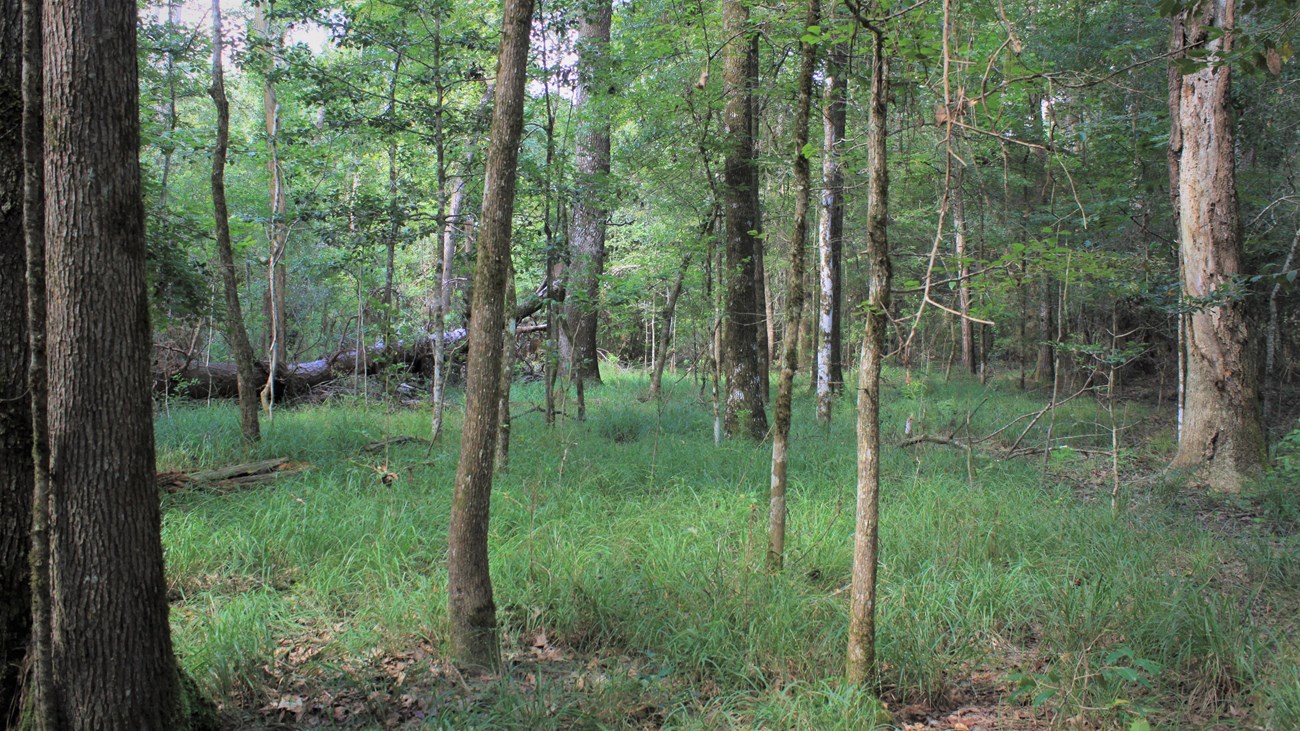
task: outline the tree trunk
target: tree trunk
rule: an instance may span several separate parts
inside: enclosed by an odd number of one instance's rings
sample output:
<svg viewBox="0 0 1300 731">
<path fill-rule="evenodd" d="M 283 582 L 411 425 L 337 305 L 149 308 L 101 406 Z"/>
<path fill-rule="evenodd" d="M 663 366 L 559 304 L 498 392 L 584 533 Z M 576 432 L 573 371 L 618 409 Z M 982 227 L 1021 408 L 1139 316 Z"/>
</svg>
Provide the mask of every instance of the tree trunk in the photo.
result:
<svg viewBox="0 0 1300 731">
<path fill-rule="evenodd" d="M 466 666 L 495 669 L 500 663 L 487 545 L 492 469 L 498 419 L 503 320 L 503 294 L 510 254 L 511 227 L 517 174 L 517 158 L 522 128 L 532 0 L 506 0 L 493 113 L 471 311 L 465 418 L 449 529 L 448 608 L 452 657 Z"/>
<path fill-rule="evenodd" d="M 754 311 L 760 319 L 756 332 L 758 344 L 758 371 L 759 391 L 764 405 L 770 401 L 770 373 L 776 339 L 774 330 L 775 320 L 765 265 L 765 253 L 766 249 L 762 211 L 762 177 L 757 162 L 759 152 L 757 148 L 760 137 L 760 107 L 757 96 L 754 92 L 758 85 L 759 67 L 759 40 L 757 34 L 751 34 L 746 69 L 748 95 L 751 154 L 749 191 L 752 198 L 751 208 L 752 216 L 755 307 Z"/>
<path fill-rule="evenodd" d="M 30 363 L 27 374 L 31 418 L 33 485 L 31 502 L 29 563 L 30 567 L 31 637 L 28 658 L 32 668 L 30 684 L 36 728 L 42 729 L 41 719 L 57 719 L 54 690 L 50 580 L 50 446 L 48 422 L 47 320 L 45 230 L 45 149 L 44 128 L 43 3 L 39 0 L 22 0 L 22 69 L 23 231 L 26 255 L 26 284 Z"/>
<path fill-rule="evenodd" d="M 160 507 L 155 475 L 150 378 L 150 330 L 146 280 L 146 248 L 138 155 L 139 135 L 135 4 L 111 0 L 90 0 L 69 4 L 48 1 L 44 7 L 46 239 L 48 302 L 48 406 L 50 449 L 52 664 L 53 687 L 38 691 L 51 694 L 59 717 L 38 719 L 45 728 L 108 729 L 174 729 L 184 727 L 178 668 L 172 652 L 160 530 Z"/>
<path fill-rule="evenodd" d="M 270 413 L 270 405 L 276 400 L 275 375 L 288 364 L 286 300 L 287 276 L 284 260 L 288 237 L 287 218 L 287 198 L 278 151 L 279 111 L 275 86 L 269 71 L 263 86 L 263 109 L 269 155 L 268 159 L 270 218 L 267 228 L 269 249 L 268 262 L 268 288 L 265 303 L 267 327 L 266 344 L 270 366 L 264 403 Z M 278 33 L 273 34 L 268 12 L 273 8 L 273 0 L 266 0 L 255 5 L 252 28 L 265 45 L 264 52 L 268 59 L 268 69 L 273 70 L 279 65 L 275 57 L 281 42 Z"/>
<path fill-rule="evenodd" d="M 840 149 L 846 128 L 846 83 L 843 72 L 847 53 L 843 47 L 838 45 L 828 54 L 823 96 L 823 190 L 820 201 L 818 243 L 820 296 L 816 384 L 818 418 L 824 424 L 830 424 L 834 392 L 841 390 L 843 385 L 841 319 L 842 246 L 844 177 L 840 164 Z"/>
<path fill-rule="evenodd" d="M 499 427 L 496 460 L 496 469 L 501 472 L 508 471 L 512 422 L 510 408 L 511 390 L 514 368 L 518 321 L 513 317 L 517 304 L 515 273 L 512 257 L 507 257 L 507 275 L 503 294 L 504 302 L 504 326 L 501 334 L 503 352 L 501 362 L 499 408 Z"/>
<path fill-rule="evenodd" d="M 969 374 L 977 374 L 978 368 L 974 331 L 974 324 L 970 319 L 971 291 L 969 277 L 970 272 L 963 188 L 964 176 L 963 163 L 952 155 L 951 164 L 956 171 L 953 177 L 951 196 L 953 215 L 954 239 L 954 255 L 958 263 L 958 309 L 960 313 L 961 347 L 961 356 L 963 367 Z"/>
<path fill-rule="evenodd" d="M 673 284 L 668 293 L 661 315 L 659 346 L 652 369 L 649 396 L 652 400 L 660 398 L 662 387 L 662 378 L 670 349 L 676 306 L 682 291 L 685 277 L 693 255 L 688 252 L 683 258 Z M 703 233 L 707 233 L 712 224 L 712 216 L 702 229 Z"/>
<path fill-rule="evenodd" d="M 225 187 L 225 169 L 229 132 L 229 107 L 224 85 L 224 75 L 222 63 L 223 42 L 220 0 L 213 0 L 213 26 L 212 85 L 209 91 L 216 107 L 217 119 L 216 141 L 213 153 L 211 183 L 216 236 L 226 306 L 225 333 L 235 359 L 241 421 L 241 432 L 246 442 L 256 442 L 260 437 L 258 406 L 258 377 L 255 365 L 256 361 L 243 319 L 233 255 Z"/>
<path fill-rule="evenodd" d="M 767 561 L 769 568 L 780 569 L 783 564 L 787 510 L 786 504 L 788 456 L 794 380 L 798 356 L 798 328 L 802 318 L 804 302 L 805 256 L 810 188 L 810 163 L 807 151 L 813 80 L 817 58 L 817 45 L 803 40 L 794 133 L 794 158 L 793 162 L 795 203 L 789 257 L 788 294 L 786 303 L 782 361 L 776 402 L 769 496 L 769 542 Z M 811 28 L 819 24 L 819 0 L 809 0 L 804 27 Z"/>
<path fill-rule="evenodd" d="M 1277 352 L 1282 343 L 1280 327 L 1281 318 L 1279 301 L 1282 285 L 1280 280 L 1271 287 L 1268 302 L 1268 320 L 1265 353 L 1265 367 L 1264 374 L 1265 380 L 1263 413 L 1265 426 L 1269 425 L 1276 415 L 1277 405 L 1280 388 L 1280 380 L 1277 374 Z M 1300 229 L 1297 229 L 1279 275 L 1288 275 L 1292 272 L 1297 251 L 1300 247 Z"/>
<path fill-rule="evenodd" d="M 9 711 L 16 707 L 20 685 L 19 667 L 28 648 L 31 621 L 29 553 L 33 486 L 31 401 L 28 394 L 29 342 L 26 289 L 18 284 L 25 279 L 27 266 L 23 207 L 24 189 L 23 135 L 7 132 L 0 136 L 0 281 L 6 282 L 0 289 L 0 726 L 17 728 L 17 719 Z M 21 3 L 7 0 L 0 9 L 0 126 L 7 130 L 22 130 L 23 19 Z"/>
<path fill-rule="evenodd" d="M 888 93 L 888 69 L 881 32 L 874 30 L 874 39 L 868 138 L 869 176 L 867 227 L 867 254 L 870 266 L 869 283 L 869 303 L 861 349 L 857 414 L 857 503 L 851 587 L 850 619 L 847 658 L 847 676 L 850 683 L 865 684 L 876 676 L 875 622 L 880 476 L 880 373 L 884 356 L 892 271 L 887 235 L 887 215 L 888 189 L 886 155 L 886 117 Z"/>
<path fill-rule="evenodd" d="M 1179 239 L 1184 293 L 1194 307 L 1188 321 L 1184 423 L 1172 467 L 1198 469 L 1214 490 L 1237 492 L 1246 478 L 1260 471 L 1267 457 L 1260 405 L 1257 368 L 1248 343 L 1247 305 L 1243 293 L 1233 291 L 1242 272 L 1242 240 L 1235 181 L 1232 121 L 1230 115 L 1230 67 L 1221 57 L 1230 52 L 1235 24 L 1235 0 L 1213 0 L 1181 15 L 1187 44 L 1206 50 L 1216 62 L 1181 78 L 1172 91 L 1178 94 L 1179 160 L 1178 194 Z"/>
<path fill-rule="evenodd" d="M 566 353 L 567 367 L 577 370 L 582 380 L 600 381 L 597 345 L 599 282 L 604 267 L 608 187 L 607 177 L 610 171 L 610 132 L 609 111 L 602 102 L 609 97 L 606 60 L 611 33 L 612 0 L 597 0 L 584 15 L 578 29 L 577 49 L 580 81 L 575 92 L 574 104 L 582 119 L 575 152 L 576 166 L 572 229 L 570 238 L 569 291 L 574 294 L 567 302 L 566 320 L 573 334 Z"/>
<path fill-rule="evenodd" d="M 1054 311 L 1055 297 L 1053 290 L 1051 274 L 1045 270 L 1040 274 L 1037 289 L 1038 296 L 1037 323 L 1038 344 L 1035 371 L 1035 379 L 1040 386 L 1049 386 L 1054 383 L 1055 377 L 1054 341 L 1056 333 Z"/>
<path fill-rule="evenodd" d="M 768 429 L 761 380 L 758 330 L 762 325 L 755 289 L 756 223 L 755 199 L 752 188 L 755 182 L 754 163 L 752 86 L 750 50 L 749 8 L 742 0 L 723 0 L 724 33 L 733 40 L 726 45 L 724 53 L 724 98 L 723 133 L 728 142 L 724 179 L 725 223 L 725 264 L 726 310 L 724 323 L 722 360 L 726 377 L 724 431 L 732 436 L 742 432 L 754 439 L 762 439 Z"/>
<path fill-rule="evenodd" d="M 445 405 L 446 359 L 445 326 L 450 307 L 451 286 L 458 229 L 463 227 L 462 213 L 467 195 L 466 185 L 480 141 L 477 134 L 470 141 L 467 147 L 461 174 L 455 181 L 445 217 L 442 223 L 439 287 L 432 316 L 433 326 L 433 362 L 432 393 L 433 409 L 431 438 L 435 440 L 441 435 Z M 491 106 L 495 84 L 489 82 L 480 101 L 476 115 L 476 121 L 482 118 Z"/>
</svg>

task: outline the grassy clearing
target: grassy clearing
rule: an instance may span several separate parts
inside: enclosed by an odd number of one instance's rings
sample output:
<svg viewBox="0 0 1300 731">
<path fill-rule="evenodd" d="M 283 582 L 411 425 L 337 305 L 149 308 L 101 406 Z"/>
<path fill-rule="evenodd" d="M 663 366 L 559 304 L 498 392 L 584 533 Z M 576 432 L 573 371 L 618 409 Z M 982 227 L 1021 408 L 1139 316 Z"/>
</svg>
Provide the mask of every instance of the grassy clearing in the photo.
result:
<svg viewBox="0 0 1300 731">
<path fill-rule="evenodd" d="M 176 642 L 187 666 L 240 726 L 321 723 L 358 727 L 465 728 L 886 728 L 977 706 L 1002 715 L 1002 729 L 1065 725 L 1126 728 L 1138 718 L 1160 726 L 1300 727 L 1300 680 L 1293 603 L 1300 594 L 1300 543 L 1285 523 L 1221 531 L 1222 506 L 1192 504 L 1179 484 L 1155 479 L 1125 485 L 1122 512 L 1111 512 L 1107 461 L 1064 450 L 1010 461 L 939 445 L 885 449 L 880 620 L 885 710 L 871 695 L 841 685 L 853 516 L 853 410 L 842 404 L 829 432 L 816 425 L 803 388 L 795 405 L 787 569 L 775 577 L 763 571 L 769 446 L 735 441 L 714 447 L 709 410 L 683 381 L 660 404 L 637 401 L 646 384 L 637 374 L 613 374 L 604 387 L 589 390 L 589 419 L 547 429 L 532 406 L 543 398 L 538 385 L 516 386 L 512 460 L 494 487 L 492 535 L 493 575 L 509 670 L 501 679 L 462 678 L 442 661 L 445 626 L 445 540 L 459 423 L 433 449 L 406 444 L 377 455 L 360 451 L 369 441 L 427 433 L 427 413 L 357 403 L 281 410 L 252 451 L 239 447 L 236 413 L 229 405 L 176 407 L 157 421 L 160 469 L 195 469 L 278 455 L 309 462 L 313 468 L 270 485 L 219 496 L 192 492 L 166 496 L 164 526 Z M 1042 404 L 1012 389 L 887 375 L 886 434 L 898 440 L 910 415 L 914 430 L 946 435 L 960 429 L 983 435 Z M 1080 399 L 1059 410 L 1052 428 L 1077 448 L 1110 445 L 1105 411 Z M 1138 440 L 1168 440 L 1146 422 L 1125 433 L 1124 466 L 1133 473 L 1149 456 Z M 1138 423 L 1146 415 L 1132 405 L 1120 409 L 1122 423 Z M 1040 445 L 1049 422 L 1043 419 L 1023 442 Z M 1295 505 L 1273 489 L 1258 504 Z"/>
</svg>

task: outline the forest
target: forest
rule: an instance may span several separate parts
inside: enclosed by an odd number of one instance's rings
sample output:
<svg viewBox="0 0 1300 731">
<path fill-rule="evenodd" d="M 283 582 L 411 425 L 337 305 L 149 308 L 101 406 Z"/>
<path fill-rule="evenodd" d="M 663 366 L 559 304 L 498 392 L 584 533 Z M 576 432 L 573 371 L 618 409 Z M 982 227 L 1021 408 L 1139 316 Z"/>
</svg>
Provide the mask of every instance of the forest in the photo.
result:
<svg viewBox="0 0 1300 731">
<path fill-rule="evenodd" d="M 0 727 L 26 730 L 409 729 L 1275 730 L 1300 729 L 1300 74 L 1297 0 L 493 0 L 0 0 Z"/>
</svg>

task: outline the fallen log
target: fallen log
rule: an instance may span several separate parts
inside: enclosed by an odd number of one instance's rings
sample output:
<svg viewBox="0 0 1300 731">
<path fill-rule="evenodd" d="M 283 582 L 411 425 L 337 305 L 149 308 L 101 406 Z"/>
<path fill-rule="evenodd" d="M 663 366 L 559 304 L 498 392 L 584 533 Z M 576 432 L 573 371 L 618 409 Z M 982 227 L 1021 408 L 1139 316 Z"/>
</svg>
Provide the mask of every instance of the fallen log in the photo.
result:
<svg viewBox="0 0 1300 731">
<path fill-rule="evenodd" d="M 305 463 L 293 462 L 288 458 L 273 458 L 247 463 L 227 466 L 221 468 L 190 473 L 178 472 L 159 473 L 156 477 L 156 482 L 160 488 L 168 492 L 175 492 L 185 489 L 200 489 L 209 491 L 222 492 L 242 486 L 273 481 L 284 475 L 300 471 L 308 467 Z"/>
<path fill-rule="evenodd" d="M 432 335 L 413 341 L 401 341 L 392 344 L 376 343 L 362 350 L 343 350 L 317 360 L 281 366 L 275 380 L 276 398 L 292 400 L 307 396 L 315 389 L 331 381 L 356 375 L 373 375 L 388 366 L 403 366 L 410 372 L 428 375 L 432 373 Z M 238 395 L 236 366 L 230 362 L 204 363 L 190 360 L 179 367 L 153 373 L 155 390 L 197 399 L 234 398 Z M 549 301 L 563 301 L 564 287 L 556 286 L 550 293 L 544 285 L 518 303 L 515 312 L 516 322 L 538 313 Z M 443 333 L 444 348 L 453 349 L 463 344 L 467 338 L 466 328 L 457 328 Z M 255 365 L 258 383 L 265 383 L 269 374 L 269 364 L 260 362 Z M 534 332 L 544 327 L 525 326 L 519 329 L 519 334 Z"/>
</svg>

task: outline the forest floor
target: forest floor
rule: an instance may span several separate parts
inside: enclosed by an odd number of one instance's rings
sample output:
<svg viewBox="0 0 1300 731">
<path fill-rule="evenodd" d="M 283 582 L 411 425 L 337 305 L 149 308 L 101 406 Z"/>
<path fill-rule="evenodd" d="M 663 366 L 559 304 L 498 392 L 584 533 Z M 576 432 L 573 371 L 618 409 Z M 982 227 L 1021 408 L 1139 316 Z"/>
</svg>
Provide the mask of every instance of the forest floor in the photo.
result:
<svg viewBox="0 0 1300 731">
<path fill-rule="evenodd" d="M 299 469 L 272 482 L 219 490 L 185 486 L 164 496 L 164 527 L 174 635 L 184 665 L 219 704 L 230 728 L 739 729 L 1300 729 L 1300 490 L 1277 477 L 1240 496 L 1217 498 L 1162 469 L 1174 442 L 1168 415 L 1140 403 L 1119 403 L 1113 413 L 1120 435 L 1118 509 L 1112 509 L 1111 415 L 1102 403 L 1080 397 L 1037 421 L 1018 447 L 1041 447 L 1052 429 L 1051 455 L 1004 456 L 1030 418 L 967 451 L 944 443 L 885 448 L 878 632 L 883 674 L 877 695 L 842 684 L 854 508 L 854 409 L 841 402 L 829 431 L 816 424 L 806 382 L 799 389 L 792 442 L 788 559 L 783 573 L 764 570 L 769 444 L 713 442 L 711 410 L 689 379 L 674 382 L 661 403 L 642 401 L 644 376 L 613 371 L 604 386 L 588 389 L 588 419 L 542 424 L 540 384 L 516 385 L 511 459 L 494 487 L 490 551 L 506 668 L 499 676 L 463 676 L 446 662 L 445 538 L 458 448 L 459 404 L 452 405 L 449 431 L 431 448 L 417 440 L 367 452 L 366 445 L 400 436 L 428 437 L 428 411 L 352 401 L 278 410 L 254 448 L 240 446 L 234 406 L 172 403 L 158 414 L 159 471 L 196 471 L 278 456 Z M 888 371 L 882 419 L 887 442 L 897 445 L 910 418 L 914 435 L 981 436 L 1043 407 L 1045 396 L 1013 388 Z"/>
</svg>

